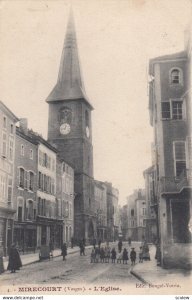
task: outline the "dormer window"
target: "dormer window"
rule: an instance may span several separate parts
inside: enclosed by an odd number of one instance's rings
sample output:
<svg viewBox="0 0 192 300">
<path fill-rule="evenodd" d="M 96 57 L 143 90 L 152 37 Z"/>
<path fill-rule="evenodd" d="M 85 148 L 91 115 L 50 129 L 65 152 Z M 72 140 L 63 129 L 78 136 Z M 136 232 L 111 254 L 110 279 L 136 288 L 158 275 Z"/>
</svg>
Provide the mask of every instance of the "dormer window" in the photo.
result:
<svg viewBox="0 0 192 300">
<path fill-rule="evenodd" d="M 183 84 L 183 73 L 181 69 L 179 68 L 174 68 L 170 70 L 170 84 L 173 85 Z"/>
</svg>

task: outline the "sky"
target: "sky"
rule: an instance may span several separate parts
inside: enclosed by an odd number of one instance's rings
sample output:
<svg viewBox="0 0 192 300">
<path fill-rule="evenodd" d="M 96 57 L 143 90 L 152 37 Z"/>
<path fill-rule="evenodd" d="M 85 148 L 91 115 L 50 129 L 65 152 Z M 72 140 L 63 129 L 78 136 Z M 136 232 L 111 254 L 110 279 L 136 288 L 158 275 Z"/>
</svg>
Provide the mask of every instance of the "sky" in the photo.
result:
<svg viewBox="0 0 192 300">
<path fill-rule="evenodd" d="M 0 98 L 19 118 L 24 117 L 28 118 L 28 127 L 40 133 L 47 139 L 48 111 L 48 106 L 45 100 L 54 86 L 57 80 L 67 21 L 71 3 L 73 8 L 81 68 L 86 92 L 94 109 L 92 113 L 92 126 L 94 161 L 94 177 L 98 180 L 112 182 L 113 186 L 119 189 L 120 194 L 119 201 L 121 205 L 126 204 L 126 196 L 130 195 L 136 188 L 144 188 L 143 171 L 151 165 L 151 144 L 153 140 L 153 129 L 149 123 L 148 100 L 148 64 L 150 58 L 183 50 L 184 46 L 184 31 L 191 20 L 191 0 L 80 0 L 76 1 L 44 0 L 13 0 L 0 0 Z"/>
</svg>

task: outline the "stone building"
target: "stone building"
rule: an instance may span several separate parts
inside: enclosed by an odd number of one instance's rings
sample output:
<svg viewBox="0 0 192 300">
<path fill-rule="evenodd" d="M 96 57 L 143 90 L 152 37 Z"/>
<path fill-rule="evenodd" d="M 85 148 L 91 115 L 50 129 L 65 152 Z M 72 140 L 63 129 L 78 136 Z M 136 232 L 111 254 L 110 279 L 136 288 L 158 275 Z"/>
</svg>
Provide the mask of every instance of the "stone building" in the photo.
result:
<svg viewBox="0 0 192 300">
<path fill-rule="evenodd" d="M 37 174 L 38 176 L 37 167 L 37 143 L 35 139 L 28 134 L 27 119 L 20 119 L 19 125 L 16 129 L 15 157 L 15 175 L 13 199 L 13 206 L 16 211 L 15 217 L 14 230 L 14 241 L 19 249 L 24 252 L 29 251 L 34 251 L 36 247 L 37 243 L 36 237 L 37 235 L 36 217 L 37 215 Z"/>
<path fill-rule="evenodd" d="M 122 236 L 123 240 L 127 240 L 128 238 L 128 209 L 127 205 L 124 205 L 121 209 L 120 217 L 121 219 L 121 226 Z"/>
<path fill-rule="evenodd" d="M 158 225 L 158 220 L 157 213 L 158 215 L 157 205 L 156 188 L 155 184 L 156 180 L 155 175 L 156 175 L 154 166 L 149 167 L 151 168 L 146 169 L 143 173 L 145 181 L 145 185 L 146 203 L 146 230 L 145 235 L 147 242 L 156 242 L 158 238 L 158 233 L 157 229 Z"/>
<path fill-rule="evenodd" d="M 155 165 L 158 209 L 159 238 L 161 253 L 161 265 L 164 267 L 178 267 L 187 268 L 191 267 L 191 234 L 190 230 L 191 202 L 191 155 L 192 151 L 191 146 L 191 40 L 187 39 L 186 48 L 184 51 L 151 59 L 149 63 L 149 74 L 151 78 L 149 85 L 150 90 L 149 98 L 150 122 L 154 129 L 154 144 L 156 148 L 156 161 Z"/>
<path fill-rule="evenodd" d="M 97 236 L 96 235 L 97 240 L 99 240 L 103 241 L 107 240 L 107 189 L 104 183 L 100 181 L 94 180 L 94 185 L 95 205 L 96 216 Z"/>
<path fill-rule="evenodd" d="M 112 186 L 112 183 L 106 182 L 105 183 L 105 184 L 107 188 L 107 224 L 108 230 L 107 237 L 109 241 L 114 241 L 118 239 L 119 223 L 119 217 L 118 212 L 119 214 L 118 207 L 118 203 L 119 193 L 118 189 L 117 189 Z"/>
<path fill-rule="evenodd" d="M 0 101 L 0 154 L 0 247 L 3 252 L 4 256 L 6 256 L 9 248 L 13 240 L 13 235 L 14 217 L 15 211 L 13 207 L 13 192 L 14 172 L 15 150 L 15 132 L 16 130 L 15 125 L 18 120 L 18 118 L 6 107 L 4 103 Z"/>
<path fill-rule="evenodd" d="M 147 216 L 145 195 L 145 191 L 142 189 L 137 189 L 139 190 L 135 190 L 133 194 L 127 197 L 127 204 L 128 214 L 127 212 L 128 218 L 128 238 L 131 238 L 132 240 L 141 241 L 145 239 L 146 220 Z"/>
<path fill-rule="evenodd" d="M 71 12 L 68 23 L 60 65 L 58 79 L 56 84 L 46 100 L 49 106 L 48 135 L 48 141 L 54 145 L 58 150 L 59 156 L 70 165 L 74 165 L 74 187 L 75 191 L 74 220 L 74 238 L 77 240 L 84 238 L 88 243 L 96 234 L 96 220 L 94 208 L 95 207 L 94 200 L 93 163 L 92 129 L 91 120 L 91 113 L 93 108 L 86 94 L 85 90 L 79 62 L 77 42 L 73 17 Z"/>
<path fill-rule="evenodd" d="M 60 225 L 58 232 L 57 231 L 58 237 L 58 242 L 60 239 L 60 244 L 59 242 L 56 247 L 61 246 L 61 242 L 66 242 L 68 246 L 69 245 L 74 234 L 74 195 L 75 197 L 74 190 L 74 171 L 72 167 L 70 166 L 65 162 L 64 161 L 57 158 L 57 179 L 56 188 L 57 210 L 57 219 L 61 221 L 62 221 L 62 228 Z"/>
</svg>

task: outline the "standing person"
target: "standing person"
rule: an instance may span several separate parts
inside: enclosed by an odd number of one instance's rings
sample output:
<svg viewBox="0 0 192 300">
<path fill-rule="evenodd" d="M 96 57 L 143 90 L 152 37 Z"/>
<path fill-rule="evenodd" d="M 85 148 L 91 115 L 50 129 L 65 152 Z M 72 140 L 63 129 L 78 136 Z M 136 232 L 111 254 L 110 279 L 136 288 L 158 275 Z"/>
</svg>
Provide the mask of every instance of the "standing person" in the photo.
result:
<svg viewBox="0 0 192 300">
<path fill-rule="evenodd" d="M 105 252 L 103 247 L 101 247 L 100 252 L 100 260 L 103 264 L 104 262 L 105 256 Z"/>
<path fill-rule="evenodd" d="M 114 247 L 111 252 L 111 255 L 112 263 L 115 263 L 116 259 L 116 251 Z"/>
<path fill-rule="evenodd" d="M 61 253 L 63 257 L 63 261 L 67 260 L 66 259 L 67 253 L 67 247 L 66 243 L 63 243 L 62 247 L 61 248 L 62 253 L 61 251 Z"/>
<path fill-rule="evenodd" d="M 96 244 L 96 239 L 94 237 L 93 242 L 93 246 L 95 250 Z"/>
<path fill-rule="evenodd" d="M 127 265 L 128 257 L 128 252 L 126 248 L 124 248 L 123 253 L 123 258 L 122 256 L 123 262 L 124 265 L 124 261 Z"/>
<path fill-rule="evenodd" d="M 93 247 L 91 254 L 90 261 L 91 263 L 95 263 L 95 250 Z"/>
<path fill-rule="evenodd" d="M 118 245 L 118 251 L 121 252 L 122 250 L 122 242 L 123 241 L 119 240 Z"/>
<path fill-rule="evenodd" d="M 122 257 L 122 252 L 119 252 L 117 256 L 117 263 L 121 263 Z"/>
<path fill-rule="evenodd" d="M 15 244 L 12 244 L 9 252 L 9 260 L 7 269 L 11 271 L 11 273 L 15 273 L 16 270 L 20 270 L 20 267 L 22 267 L 22 263 L 21 261 L 19 252 L 16 247 Z"/>
<path fill-rule="evenodd" d="M 136 255 L 136 253 L 134 249 L 136 248 L 132 248 L 130 255 L 131 261 L 131 265 L 135 265 Z"/>
<path fill-rule="evenodd" d="M 99 261 L 100 254 L 100 250 L 97 246 L 95 249 L 95 262 L 98 263 Z"/>
<path fill-rule="evenodd" d="M 80 250 L 80 256 L 84 255 L 85 257 L 85 249 L 84 240 L 80 241 L 80 246 L 79 244 Z"/>
<path fill-rule="evenodd" d="M 139 257 L 139 263 L 142 263 L 143 261 L 143 248 L 144 247 L 140 246 Z"/>
</svg>

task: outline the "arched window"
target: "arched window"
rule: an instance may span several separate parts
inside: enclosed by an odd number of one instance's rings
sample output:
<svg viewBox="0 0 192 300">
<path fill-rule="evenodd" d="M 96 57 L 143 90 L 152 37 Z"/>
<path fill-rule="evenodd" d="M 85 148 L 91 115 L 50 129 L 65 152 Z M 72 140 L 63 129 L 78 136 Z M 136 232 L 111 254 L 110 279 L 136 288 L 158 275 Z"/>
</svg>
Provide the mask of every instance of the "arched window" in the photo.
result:
<svg viewBox="0 0 192 300">
<path fill-rule="evenodd" d="M 30 171 L 29 174 L 29 190 L 33 191 L 34 189 L 34 173 Z"/>
<path fill-rule="evenodd" d="M 25 174 L 24 176 L 25 172 L 23 168 L 19 168 L 19 187 L 24 188 L 24 178 Z"/>
<path fill-rule="evenodd" d="M 24 202 L 23 198 L 19 198 L 21 197 L 17 198 L 17 216 L 18 222 L 22 222 L 23 220 L 23 205 L 24 207 L 23 202 Z"/>
<path fill-rule="evenodd" d="M 170 71 L 170 84 L 174 85 L 177 84 L 183 84 L 183 74 L 181 69 L 179 68 L 172 68 Z"/>
<path fill-rule="evenodd" d="M 33 200 L 27 200 L 26 207 L 26 219 L 31 220 L 33 219 Z"/>
</svg>

